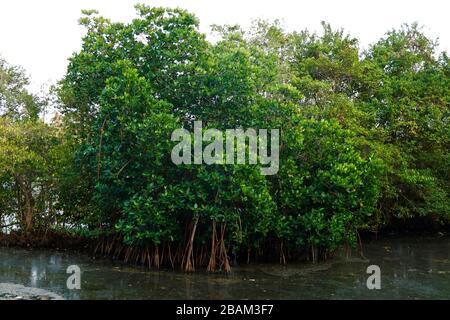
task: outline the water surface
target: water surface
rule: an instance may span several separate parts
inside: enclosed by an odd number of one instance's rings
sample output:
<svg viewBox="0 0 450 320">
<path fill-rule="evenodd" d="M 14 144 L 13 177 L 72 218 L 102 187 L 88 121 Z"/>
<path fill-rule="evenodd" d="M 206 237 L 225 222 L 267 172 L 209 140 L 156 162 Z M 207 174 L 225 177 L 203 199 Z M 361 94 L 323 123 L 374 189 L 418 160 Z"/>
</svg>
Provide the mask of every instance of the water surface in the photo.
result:
<svg viewBox="0 0 450 320">
<path fill-rule="evenodd" d="M 20 285 L 46 290 L 67 299 L 450 299 L 450 237 L 416 237 L 402 238 L 394 237 L 370 242 L 364 246 L 364 260 L 356 256 L 350 259 L 339 258 L 320 264 L 296 263 L 285 266 L 262 264 L 247 265 L 235 267 L 230 275 L 217 274 L 213 275 L 200 271 L 190 275 L 170 270 L 157 271 L 123 264 L 105 259 L 92 259 L 89 255 L 71 252 L 58 252 L 46 250 L 28 250 L 9 248 L 0 248 L 0 291 L 10 285 Z M 81 290 L 67 290 L 66 282 L 69 275 L 65 271 L 69 265 L 78 265 L 81 270 Z M 381 268 L 381 290 L 368 290 L 366 284 L 369 275 L 366 271 L 368 266 L 375 264 Z"/>
</svg>

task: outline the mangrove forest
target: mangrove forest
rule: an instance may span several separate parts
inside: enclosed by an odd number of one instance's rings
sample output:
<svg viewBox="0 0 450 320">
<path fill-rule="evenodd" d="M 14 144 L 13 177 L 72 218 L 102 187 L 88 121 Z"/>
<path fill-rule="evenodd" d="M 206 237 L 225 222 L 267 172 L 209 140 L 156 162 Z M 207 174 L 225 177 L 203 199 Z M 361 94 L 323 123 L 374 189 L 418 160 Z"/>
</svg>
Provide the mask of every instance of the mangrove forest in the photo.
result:
<svg viewBox="0 0 450 320">
<path fill-rule="evenodd" d="M 66 74 L 44 94 L 29 92 L 27 72 L 0 58 L 0 244 L 9 246 L 67 248 L 83 248 L 98 255 L 154 268 L 172 268 L 186 271 L 229 272 L 235 264 L 329 260 L 339 250 L 363 254 L 362 245 L 367 237 L 387 232 L 436 231 L 448 230 L 450 223 L 450 72 L 448 52 L 439 50 L 437 41 L 426 34 L 420 24 L 409 24 L 387 31 L 383 37 L 366 48 L 347 31 L 323 22 L 321 32 L 289 31 L 278 21 L 255 20 L 249 29 L 234 25 L 212 25 L 213 41 L 199 30 L 199 19 L 186 10 L 136 5 L 136 18 L 128 22 L 113 22 L 93 10 L 84 10 L 79 22 L 85 29 L 80 50 L 70 56 Z M 205 133 L 255 129 L 279 130 L 277 170 L 274 174 L 262 175 L 265 165 L 249 146 L 242 147 L 243 155 L 255 159 L 252 164 L 232 161 L 216 151 L 214 164 L 202 164 L 188 161 L 173 163 L 172 152 L 180 140 L 173 140 L 173 132 L 183 128 L 184 137 L 196 144 L 195 123 L 201 121 L 204 147 L 207 136 L 225 147 L 225 137 Z M 276 141 L 259 136 L 271 150 Z"/>
</svg>

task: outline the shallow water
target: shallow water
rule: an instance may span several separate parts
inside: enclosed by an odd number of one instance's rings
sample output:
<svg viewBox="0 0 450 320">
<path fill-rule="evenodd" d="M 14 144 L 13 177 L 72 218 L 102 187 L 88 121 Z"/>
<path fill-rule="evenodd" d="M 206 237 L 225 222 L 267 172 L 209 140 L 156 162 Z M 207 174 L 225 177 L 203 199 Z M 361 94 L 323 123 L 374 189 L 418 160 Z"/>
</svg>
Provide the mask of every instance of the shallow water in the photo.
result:
<svg viewBox="0 0 450 320">
<path fill-rule="evenodd" d="M 128 266 L 105 259 L 95 260 L 85 254 L 39 250 L 28 251 L 22 249 L 0 248 L 0 291 L 13 284 L 42 289 L 68 299 L 450 299 L 450 237 L 430 238 L 417 237 L 403 238 L 394 237 L 370 242 L 363 247 L 366 260 L 356 257 L 349 259 L 335 259 L 331 261 L 314 265 L 306 263 L 289 264 L 285 267 L 277 265 L 257 264 L 235 267 L 230 275 L 217 274 L 213 275 L 200 272 L 190 275 L 169 270 L 161 271 L 154 271 L 139 267 Z M 381 290 L 367 290 L 366 282 L 369 275 L 365 271 L 369 265 L 378 265 L 381 270 Z M 81 270 L 81 290 L 69 290 L 65 284 L 69 275 L 65 271 L 69 265 L 78 265 Z"/>
</svg>

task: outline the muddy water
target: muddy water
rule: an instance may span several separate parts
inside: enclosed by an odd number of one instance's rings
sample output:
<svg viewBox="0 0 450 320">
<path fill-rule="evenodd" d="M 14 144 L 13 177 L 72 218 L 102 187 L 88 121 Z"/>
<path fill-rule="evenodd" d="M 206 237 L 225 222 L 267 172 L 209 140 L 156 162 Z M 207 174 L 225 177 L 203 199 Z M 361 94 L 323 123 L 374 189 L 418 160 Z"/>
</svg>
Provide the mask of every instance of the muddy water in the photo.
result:
<svg viewBox="0 0 450 320">
<path fill-rule="evenodd" d="M 450 299 L 450 237 L 431 238 L 410 238 L 387 238 L 369 243 L 364 246 L 364 260 L 357 256 L 349 259 L 337 258 L 331 261 L 314 265 L 306 263 L 285 266 L 260 264 L 235 267 L 230 275 L 211 275 L 200 271 L 191 275 L 170 270 L 154 271 L 139 267 L 128 266 L 105 259 L 93 259 L 85 254 L 58 252 L 39 250 L 28 251 L 20 249 L 0 248 L 0 298 L 15 298 L 11 288 L 21 288 L 19 298 L 26 298 L 28 289 L 33 300 L 40 296 L 32 293 L 37 290 L 45 291 L 44 298 L 61 297 L 67 299 Z M 81 270 L 81 290 L 68 290 L 66 283 L 68 276 L 66 270 L 69 265 L 78 265 Z M 370 274 L 366 273 L 368 265 L 379 265 L 381 272 L 381 290 L 367 290 L 366 282 Z"/>
</svg>

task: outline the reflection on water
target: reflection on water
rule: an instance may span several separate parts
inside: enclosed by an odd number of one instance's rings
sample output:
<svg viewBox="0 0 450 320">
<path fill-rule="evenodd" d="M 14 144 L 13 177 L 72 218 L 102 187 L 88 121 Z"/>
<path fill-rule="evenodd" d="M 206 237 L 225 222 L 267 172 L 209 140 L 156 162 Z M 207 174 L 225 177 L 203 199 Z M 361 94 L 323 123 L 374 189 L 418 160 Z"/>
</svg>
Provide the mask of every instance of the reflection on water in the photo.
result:
<svg viewBox="0 0 450 320">
<path fill-rule="evenodd" d="M 439 238 L 389 238 L 373 242 L 365 245 L 365 259 L 353 258 L 347 260 L 339 259 L 315 265 L 307 264 L 290 264 L 284 267 L 277 265 L 255 265 L 235 267 L 231 275 L 211 275 L 201 272 L 190 275 L 169 270 L 153 271 L 112 262 L 106 259 L 94 260 L 85 254 L 55 252 L 43 250 L 29 251 L 20 249 L 0 248 L 0 283 L 12 283 L 49 290 L 69 299 L 381 299 L 450 299 L 450 237 Z M 372 264 L 380 265 L 381 271 L 381 290 L 368 290 L 366 286 L 366 267 Z M 82 290 L 67 290 L 66 283 L 68 276 L 65 271 L 69 265 L 78 265 L 81 269 Z"/>
</svg>

